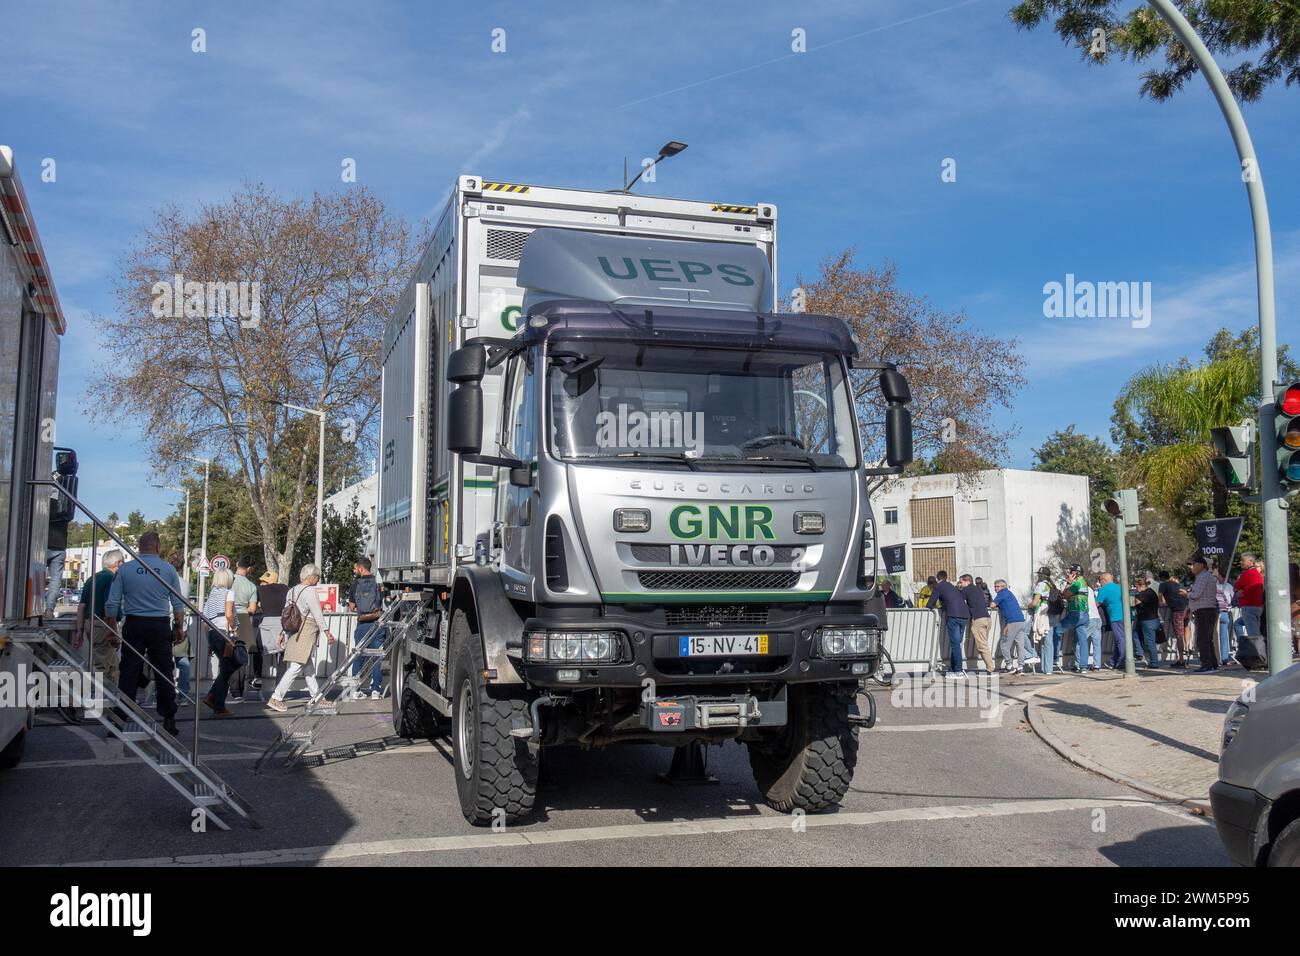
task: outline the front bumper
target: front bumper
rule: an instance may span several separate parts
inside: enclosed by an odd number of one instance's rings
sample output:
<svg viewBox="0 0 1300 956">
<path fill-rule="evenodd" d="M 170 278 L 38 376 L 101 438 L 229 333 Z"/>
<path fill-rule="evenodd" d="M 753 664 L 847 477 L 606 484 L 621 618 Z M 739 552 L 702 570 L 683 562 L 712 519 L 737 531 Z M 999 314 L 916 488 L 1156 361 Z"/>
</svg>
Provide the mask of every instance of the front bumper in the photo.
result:
<svg viewBox="0 0 1300 956">
<path fill-rule="evenodd" d="M 1254 866 L 1258 864 L 1267 843 L 1267 819 L 1272 805 L 1270 800 L 1253 790 L 1218 781 L 1210 789 L 1210 798 L 1215 824 L 1226 850 L 1233 861 L 1241 866 Z"/>
<path fill-rule="evenodd" d="M 582 621 L 569 614 L 558 620 L 543 616 L 527 620 L 526 630 L 580 630 L 584 628 L 615 631 L 623 635 L 623 659 L 616 663 L 594 664 L 535 663 L 523 660 L 521 651 L 512 650 L 519 673 L 532 685 L 550 689 L 641 688 L 648 679 L 659 685 L 699 688 L 730 685 L 816 683 L 859 680 L 863 674 L 854 672 L 853 664 L 873 666 L 877 655 L 851 659 L 826 659 L 816 656 L 816 632 L 822 627 L 865 628 L 876 622 L 857 607 L 849 611 L 825 605 L 820 609 L 785 614 L 763 626 L 743 625 L 704 628 L 697 625 L 673 626 L 665 623 L 661 615 L 642 615 L 617 609 Z M 761 656 L 712 657 L 682 657 L 679 652 L 682 637 L 704 634 L 722 636 L 768 635 L 768 653 Z M 578 680 L 559 680 L 559 671 L 579 671 Z"/>
</svg>

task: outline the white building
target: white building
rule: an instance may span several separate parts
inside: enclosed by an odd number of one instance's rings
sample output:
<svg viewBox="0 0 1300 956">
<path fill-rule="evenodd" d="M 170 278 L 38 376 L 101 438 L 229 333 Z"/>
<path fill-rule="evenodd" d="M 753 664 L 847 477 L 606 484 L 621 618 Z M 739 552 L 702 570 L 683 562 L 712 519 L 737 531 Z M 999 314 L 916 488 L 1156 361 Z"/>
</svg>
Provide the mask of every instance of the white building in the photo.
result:
<svg viewBox="0 0 1300 956">
<path fill-rule="evenodd" d="M 376 473 L 342 489 L 332 495 L 326 497 L 324 502 L 326 509 L 333 509 L 339 516 L 345 516 L 352 511 L 358 511 L 367 521 L 367 528 L 363 549 L 365 554 L 373 558 L 378 501 L 378 474 Z"/>
<path fill-rule="evenodd" d="M 1049 561 L 1051 546 L 1060 540 L 1088 539 L 1090 531 L 1090 498 L 1088 477 L 1022 470 L 1002 469 L 978 472 L 961 489 L 957 475 L 940 475 L 899 479 L 889 483 L 872 498 L 880 546 L 906 544 L 907 571 L 902 575 L 905 589 L 910 581 L 913 593 L 922 586 L 928 576 L 942 569 L 955 579 L 961 572 L 982 577 L 991 588 L 994 580 L 1002 577 L 1021 600 L 1027 600 L 1036 569 Z"/>
</svg>

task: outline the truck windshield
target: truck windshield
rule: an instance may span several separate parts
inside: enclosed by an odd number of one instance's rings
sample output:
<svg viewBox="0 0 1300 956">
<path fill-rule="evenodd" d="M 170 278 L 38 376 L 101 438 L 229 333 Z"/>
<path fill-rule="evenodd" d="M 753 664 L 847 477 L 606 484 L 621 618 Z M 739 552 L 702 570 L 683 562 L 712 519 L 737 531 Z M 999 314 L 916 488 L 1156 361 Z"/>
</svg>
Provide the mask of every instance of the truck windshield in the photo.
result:
<svg viewBox="0 0 1300 956">
<path fill-rule="evenodd" d="M 552 454 L 563 460 L 681 461 L 686 466 L 751 463 L 758 468 L 839 469 L 856 467 L 857 455 L 850 396 L 839 355 L 772 350 L 724 349 L 583 340 L 557 343 L 551 350 L 548 374 L 551 410 L 550 439 Z"/>
</svg>

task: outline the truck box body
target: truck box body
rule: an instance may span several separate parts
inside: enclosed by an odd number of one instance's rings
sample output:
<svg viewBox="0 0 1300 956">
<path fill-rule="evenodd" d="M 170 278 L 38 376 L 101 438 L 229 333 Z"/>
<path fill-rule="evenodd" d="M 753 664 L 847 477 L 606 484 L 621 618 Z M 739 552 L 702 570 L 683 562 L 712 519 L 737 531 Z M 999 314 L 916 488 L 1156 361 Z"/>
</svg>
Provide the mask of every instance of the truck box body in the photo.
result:
<svg viewBox="0 0 1300 956">
<path fill-rule="evenodd" d="M 0 145 L 0 407 L 5 411 L 0 418 L 0 673 L 13 687 L 25 688 L 25 676 L 33 671 L 32 654 L 24 644 L 9 640 L 8 627 L 43 613 L 50 500 L 48 489 L 31 486 L 29 480 L 50 478 L 60 337 L 64 330 L 64 321 L 29 204 L 9 148 Z M 21 754 L 22 739 L 34 716 L 30 706 L 0 706 L 0 765 L 12 765 Z"/>
<path fill-rule="evenodd" d="M 775 275 L 776 208 L 769 203 L 747 206 L 491 182 L 463 175 L 455 186 L 416 271 L 384 335 L 376 565 L 388 582 L 447 583 L 457 562 L 470 557 L 477 535 L 490 527 L 498 468 L 458 462 L 446 450 L 443 402 L 449 389 L 444 374 L 448 354 L 474 337 L 512 337 L 523 312 L 523 292 L 516 282 L 517 265 L 526 239 L 537 228 L 570 229 L 629 237 L 685 239 L 759 247 Z M 484 451 L 491 454 L 503 377 L 498 367 L 484 379 Z M 463 496 L 448 495 L 451 482 L 463 486 Z"/>
<path fill-rule="evenodd" d="M 42 613 L 50 496 L 47 490 L 36 491 L 27 481 L 50 478 L 60 342 L 64 321 L 29 205 L 9 148 L 0 146 L 0 406 L 6 411 L 0 422 L 0 607 L 4 621 L 21 619 Z"/>
</svg>

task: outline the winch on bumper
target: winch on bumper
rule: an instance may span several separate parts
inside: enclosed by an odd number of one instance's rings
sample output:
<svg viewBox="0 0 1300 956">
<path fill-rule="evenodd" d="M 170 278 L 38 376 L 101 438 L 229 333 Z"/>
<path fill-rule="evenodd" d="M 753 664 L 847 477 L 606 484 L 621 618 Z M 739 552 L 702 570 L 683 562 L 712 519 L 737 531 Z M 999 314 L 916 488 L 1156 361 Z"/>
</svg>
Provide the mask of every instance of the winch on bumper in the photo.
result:
<svg viewBox="0 0 1300 956">
<path fill-rule="evenodd" d="M 691 730 L 742 729 L 752 726 L 770 727 L 783 726 L 787 721 L 786 692 L 781 688 L 776 699 L 760 701 L 752 695 L 742 694 L 727 696 L 698 696 L 694 695 L 663 697 L 645 702 L 642 708 L 642 720 L 648 730 L 660 733 L 676 733 Z"/>
</svg>

